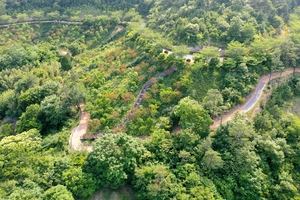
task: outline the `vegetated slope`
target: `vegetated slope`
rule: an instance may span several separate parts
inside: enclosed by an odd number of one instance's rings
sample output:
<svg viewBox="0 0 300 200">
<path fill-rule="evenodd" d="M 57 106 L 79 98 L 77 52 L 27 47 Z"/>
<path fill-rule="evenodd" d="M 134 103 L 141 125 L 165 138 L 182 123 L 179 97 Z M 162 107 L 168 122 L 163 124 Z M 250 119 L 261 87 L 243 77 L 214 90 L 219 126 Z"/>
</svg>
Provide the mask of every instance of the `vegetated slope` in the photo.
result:
<svg viewBox="0 0 300 200">
<path fill-rule="evenodd" d="M 221 116 L 230 108 L 243 102 L 245 97 L 254 87 L 261 75 L 283 70 L 288 67 L 296 67 L 299 62 L 298 14 L 292 15 L 290 19 L 291 32 L 284 38 L 270 37 L 272 32 L 255 36 L 254 40 L 239 40 L 235 38 L 229 38 L 224 52 L 213 46 L 203 48 L 194 58 L 195 63 L 185 63 L 181 56 L 187 51 L 183 46 L 175 47 L 163 31 L 157 32 L 151 20 L 149 26 L 133 9 L 125 13 L 128 18 L 125 31 L 111 40 L 106 40 L 114 33 L 120 20 L 115 21 L 116 17 L 102 17 L 84 21 L 83 25 L 66 25 L 49 24 L 31 25 L 27 24 L 7 27 L 1 30 L 1 73 L 0 115 L 6 119 L 1 124 L 0 159 L 0 196 L 5 199 L 15 199 L 16 196 L 24 199 L 45 198 L 61 195 L 68 198 L 87 198 L 97 189 L 104 187 L 117 188 L 128 183 L 134 187 L 138 199 L 189 199 L 196 198 L 225 199 L 292 199 L 299 196 L 299 189 L 298 129 L 299 119 L 285 116 L 275 104 L 281 105 L 288 98 L 298 95 L 299 78 L 295 77 L 288 83 L 278 87 L 280 92 L 270 101 L 268 113 L 263 112 L 252 122 L 247 120 L 242 116 L 238 116 L 225 126 L 220 127 L 213 135 L 209 131 L 209 127 L 212 123 L 212 118 Z M 69 152 L 66 144 L 73 128 L 77 125 L 76 115 L 80 112 L 80 105 L 84 101 L 90 114 L 89 129 L 90 133 L 104 132 L 103 137 L 94 142 L 94 151 L 90 153 L 82 152 Z M 132 112 L 130 120 L 124 128 L 112 130 L 127 115 L 144 84 L 155 75 L 174 67 L 178 67 L 178 71 L 167 77 L 155 80 L 153 85 L 144 94 L 142 104 Z M 171 129 L 181 126 L 181 133 L 170 135 Z M 168 55 L 161 51 L 164 47 L 172 49 L 175 53 Z M 146 136 L 150 136 L 143 142 L 134 136 Z M 177 38 L 175 43 L 193 44 Z M 214 38 L 210 34 L 204 41 Z M 12 119 L 18 120 L 15 127 L 13 123 Z M 216 10 L 216 6 L 212 4 L 211 10 Z M 63 9 L 57 14 L 68 12 Z"/>
<path fill-rule="evenodd" d="M 296 6 L 297 2 L 285 1 L 199 1 L 191 1 L 187 0 L 183 1 L 176 1 L 158 0 L 150 10 L 148 26 L 172 38 L 177 42 L 194 46 L 198 44 L 202 45 L 213 44 L 225 44 L 233 40 L 247 43 L 253 40 L 256 34 L 272 33 L 273 35 L 280 34 L 280 30 L 289 19 L 289 14 L 294 7 Z"/>
<path fill-rule="evenodd" d="M 79 71 L 83 69 L 80 64 L 88 68 L 91 63 L 87 64 L 81 60 L 77 60 L 77 56 L 84 53 L 92 44 L 101 47 L 103 43 L 118 26 L 107 18 L 104 26 L 100 25 L 103 18 L 98 21 L 90 21 L 88 25 L 48 24 L 33 24 L 13 25 L 0 30 L 1 37 L 0 102 L 0 114 L 2 119 L 0 132 L 1 140 L 0 150 L 1 158 L 1 198 L 8 199 L 13 199 L 17 196 L 23 199 L 40 199 L 49 196 L 63 196 L 68 199 L 75 197 L 87 197 L 93 193 L 94 179 L 82 172 L 81 167 L 86 156 L 86 153 L 69 154 L 67 141 L 79 110 L 79 104 L 85 100 L 86 92 L 82 82 L 77 80 L 76 64 Z M 74 176 L 79 178 L 76 180 L 71 180 Z M 81 187 L 79 182 L 83 181 Z M 75 69 L 70 71 L 71 67 Z"/>
</svg>

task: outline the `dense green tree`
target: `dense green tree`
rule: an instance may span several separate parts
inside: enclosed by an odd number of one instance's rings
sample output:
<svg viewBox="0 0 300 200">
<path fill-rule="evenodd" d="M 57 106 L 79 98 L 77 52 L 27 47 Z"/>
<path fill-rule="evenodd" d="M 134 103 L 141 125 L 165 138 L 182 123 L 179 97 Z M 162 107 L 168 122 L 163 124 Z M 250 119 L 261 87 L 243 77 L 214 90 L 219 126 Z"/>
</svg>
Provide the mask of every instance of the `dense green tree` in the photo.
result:
<svg viewBox="0 0 300 200">
<path fill-rule="evenodd" d="M 31 13 L 31 17 L 39 20 L 42 18 L 43 18 L 44 14 L 44 12 L 42 11 L 34 10 L 32 14 Z"/>
<path fill-rule="evenodd" d="M 4 15 L 6 10 L 5 8 L 6 6 L 6 2 L 3 0 L 1 1 L 0 2 L 0 15 Z"/>
<path fill-rule="evenodd" d="M 161 130 L 156 130 L 152 132 L 149 138 L 150 139 L 145 142 L 145 147 L 152 153 L 156 160 L 160 160 L 158 161 L 169 163 L 174 155 L 175 154 L 174 149 L 174 145 L 171 139 L 171 137 L 170 132 L 163 130 L 159 129 Z"/>
<path fill-rule="evenodd" d="M 238 16 L 234 16 L 230 21 L 230 26 L 228 30 L 228 37 L 231 38 L 227 40 L 231 41 L 233 40 L 240 41 L 242 29 L 244 23 L 242 19 Z"/>
<path fill-rule="evenodd" d="M 15 188 L 13 192 L 7 197 L 6 198 L 10 200 L 17 199 L 40 199 L 43 191 L 42 188 L 40 188 L 38 184 L 28 179 L 25 179 L 22 185 L 22 187 L 19 187 Z"/>
<path fill-rule="evenodd" d="M 38 120 L 42 122 L 44 131 L 54 129 L 59 129 L 64 122 L 68 108 L 67 108 L 63 106 L 61 98 L 55 95 L 51 95 L 47 97 L 41 102 L 40 111 L 38 116 Z"/>
<path fill-rule="evenodd" d="M 71 43 L 68 47 L 68 48 L 70 51 L 73 57 L 74 56 L 75 56 L 83 52 L 84 50 L 84 49 L 79 43 L 75 42 Z"/>
<path fill-rule="evenodd" d="M 116 134 L 105 134 L 99 139 L 95 142 L 93 152 L 90 153 L 84 166 L 84 171 L 91 173 L 98 182 L 98 186 L 108 186 L 112 188 L 117 188 L 123 185 L 132 179 L 134 170 L 139 165 L 141 156 L 142 156 L 145 150 L 143 146 L 139 140 L 123 133 Z M 102 150 L 105 149 L 105 151 Z"/>
<path fill-rule="evenodd" d="M 28 19 L 28 15 L 25 13 L 18 13 L 17 16 L 17 20 L 23 22 L 23 21 L 27 21 Z"/>
<path fill-rule="evenodd" d="M 179 117 L 180 118 L 179 125 L 183 128 L 189 128 L 204 137 L 209 133 L 209 126 L 213 124 L 213 122 L 211 118 L 210 118 L 208 114 L 198 102 L 188 97 L 185 98 L 181 99 L 176 107 L 174 112 L 175 116 Z"/>
<path fill-rule="evenodd" d="M 200 52 L 200 53 L 206 60 L 207 61 L 208 61 L 213 58 L 218 58 L 220 55 L 219 49 L 216 47 L 207 47 L 203 48 Z"/>
<path fill-rule="evenodd" d="M 90 196 L 95 192 L 97 188 L 97 184 L 95 179 L 93 178 L 91 174 L 86 173 L 82 172 L 82 169 L 78 167 L 73 167 L 63 173 L 63 180 L 65 184 L 69 191 L 71 191 L 74 196 L 77 197 L 81 197 L 85 198 Z"/>
<path fill-rule="evenodd" d="M 246 49 L 243 44 L 237 41 L 233 41 L 229 43 L 226 51 L 226 56 L 227 56 L 234 59 L 238 62 L 242 62 L 243 58 L 244 54 L 245 56 L 246 50 Z"/>
<path fill-rule="evenodd" d="M 32 129 L 27 132 L 24 132 L 15 136 L 10 136 L 3 138 L 0 142 L 0 164 L 1 168 L 0 170 L 1 176 L 1 180 L 4 181 L 9 179 L 13 179 L 18 180 L 33 176 L 36 172 L 37 159 L 40 155 L 41 145 L 41 138 L 39 133 L 36 129 Z"/>
<path fill-rule="evenodd" d="M 43 193 L 42 198 L 46 200 L 74 200 L 74 199 L 71 192 L 69 192 L 65 186 L 61 185 L 57 185 L 57 186 L 52 187 Z"/>
<path fill-rule="evenodd" d="M 14 130 L 14 124 L 7 122 L 3 121 L 5 122 L 2 122 L 0 129 L 0 139 L 1 139 L 7 136 L 13 135 L 15 131 Z"/>
<path fill-rule="evenodd" d="M 243 120 L 237 119 L 236 121 L 232 123 L 232 125 L 228 128 L 229 134 L 229 140 L 231 144 L 234 148 L 242 147 L 249 143 L 253 140 L 255 135 L 255 131 L 253 129 L 252 125 L 247 123 Z"/>
<path fill-rule="evenodd" d="M 223 161 L 221 157 L 218 152 L 215 151 L 211 149 L 210 149 L 204 153 L 206 154 L 204 155 L 201 163 L 208 171 L 216 169 L 221 168 L 223 164 Z"/>
<path fill-rule="evenodd" d="M 71 57 L 70 59 L 69 55 L 63 55 L 65 56 L 61 56 L 60 60 L 61 66 L 63 70 L 67 71 L 71 69 L 72 69 Z"/>
<path fill-rule="evenodd" d="M 20 118 L 17 123 L 17 132 L 20 133 L 27 131 L 31 129 L 36 129 L 40 131 L 42 129 L 42 125 L 41 123 L 38 119 L 38 115 L 40 111 L 40 106 L 37 104 L 32 104 L 26 108 L 26 112 L 22 113 L 21 117 Z"/>
<path fill-rule="evenodd" d="M 60 15 L 61 14 L 57 11 L 53 11 L 48 13 L 47 12 L 47 17 L 49 17 L 51 19 L 59 19 Z"/>
<path fill-rule="evenodd" d="M 224 109 L 223 103 L 223 99 L 222 95 L 219 90 L 213 89 L 209 89 L 206 96 L 203 100 L 203 106 L 211 115 L 213 117 L 217 116 L 221 114 L 223 109 Z"/>
<path fill-rule="evenodd" d="M 296 61 L 298 58 L 297 51 L 297 47 L 296 49 L 295 45 L 292 41 L 288 40 L 282 43 L 280 47 L 281 53 L 280 58 L 284 65 L 290 67 L 296 67 Z"/>
<path fill-rule="evenodd" d="M 134 188 L 138 189 L 137 197 L 140 199 L 169 199 L 173 198 L 183 190 L 182 186 L 178 182 L 174 174 L 169 170 L 167 166 L 159 164 L 155 164 L 157 165 L 143 166 L 135 170 Z"/>
<path fill-rule="evenodd" d="M 3 12 L 2 15 L 0 17 L 0 22 L 3 23 L 11 23 L 12 21 L 12 17 L 9 15 L 5 15 Z"/>
</svg>

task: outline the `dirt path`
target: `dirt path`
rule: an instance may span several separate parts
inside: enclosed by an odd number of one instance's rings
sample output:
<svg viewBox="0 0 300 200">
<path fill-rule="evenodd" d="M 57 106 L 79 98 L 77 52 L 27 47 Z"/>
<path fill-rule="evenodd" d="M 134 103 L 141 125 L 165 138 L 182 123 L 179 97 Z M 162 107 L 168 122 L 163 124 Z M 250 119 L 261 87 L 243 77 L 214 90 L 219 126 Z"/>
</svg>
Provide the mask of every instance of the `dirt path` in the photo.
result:
<svg viewBox="0 0 300 200">
<path fill-rule="evenodd" d="M 31 24 L 46 23 L 53 23 L 68 24 L 80 25 L 84 23 L 82 22 L 73 22 L 69 21 L 55 20 L 39 20 L 37 21 L 33 21 L 19 22 L 4 24 L 0 25 L 0 28 L 5 27 L 7 27 L 13 25 Z"/>
<path fill-rule="evenodd" d="M 70 148 L 76 151 L 81 150 L 86 150 L 90 152 L 92 151 L 92 146 L 88 146 L 83 144 L 81 140 L 81 137 L 85 134 L 87 133 L 88 127 L 88 121 L 90 118 L 90 113 L 86 112 L 82 112 L 80 116 L 80 120 L 79 125 L 75 128 L 73 130 L 71 135 L 70 136 L 69 142 Z"/>
<path fill-rule="evenodd" d="M 138 95 L 136 100 L 134 104 L 129 112 L 126 116 L 124 120 L 118 125 L 120 126 L 124 126 L 130 119 L 131 114 L 132 116 L 133 110 L 134 110 L 139 107 L 142 102 L 144 96 L 148 88 L 149 89 L 158 79 L 163 78 L 177 71 L 179 69 L 175 66 L 173 66 L 173 67 L 162 72 L 151 78 L 145 83 L 143 87 L 140 91 L 139 95 Z"/>
<path fill-rule="evenodd" d="M 93 151 L 92 150 L 93 146 L 84 145 L 81 140 L 82 137 L 87 133 L 88 127 L 88 122 L 90 118 L 90 113 L 84 112 L 82 112 L 80 116 L 80 121 L 78 126 L 74 129 L 73 130 L 71 135 L 70 136 L 69 142 L 70 148 L 76 151 L 81 150 Z M 159 78 L 163 78 L 173 73 L 179 69 L 175 66 L 171 68 L 162 72 L 151 78 L 145 83 L 138 96 L 134 104 L 123 120 L 118 126 L 123 126 L 129 121 L 134 109 L 139 107 L 142 102 L 144 94 L 146 93 L 147 89 L 151 87 Z M 99 137 L 103 134 L 99 133 L 95 135 L 95 138 Z M 84 105 L 81 105 L 81 110 L 84 110 Z"/>
<path fill-rule="evenodd" d="M 255 104 L 259 101 L 263 91 L 269 80 L 272 80 L 276 78 L 285 76 L 290 74 L 294 72 L 293 68 L 286 68 L 282 73 L 280 72 L 272 73 L 272 76 L 268 75 L 261 77 L 260 81 L 257 85 L 254 91 L 249 94 L 244 103 L 241 104 L 231 109 L 222 119 L 222 123 L 224 123 L 230 120 L 231 120 L 235 113 L 236 112 L 246 113 L 247 112 L 252 109 Z M 211 129 L 214 129 L 220 126 L 221 121 L 220 119 L 216 119 L 214 123 L 211 127 Z M 295 68 L 295 72 L 300 72 L 300 68 Z"/>
</svg>

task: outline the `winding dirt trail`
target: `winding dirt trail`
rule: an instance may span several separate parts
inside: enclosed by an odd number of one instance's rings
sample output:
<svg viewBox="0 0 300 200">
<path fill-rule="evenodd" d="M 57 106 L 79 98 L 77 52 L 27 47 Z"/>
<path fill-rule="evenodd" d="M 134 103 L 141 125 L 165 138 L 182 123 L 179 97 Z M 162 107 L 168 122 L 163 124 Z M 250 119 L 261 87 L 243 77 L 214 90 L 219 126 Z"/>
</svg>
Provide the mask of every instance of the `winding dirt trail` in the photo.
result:
<svg viewBox="0 0 300 200">
<path fill-rule="evenodd" d="M 236 112 L 245 113 L 252 109 L 255 104 L 259 101 L 263 91 L 265 87 L 269 81 L 277 78 L 280 77 L 286 76 L 294 72 L 293 68 L 287 68 L 282 72 L 278 72 L 267 75 L 260 78 L 260 81 L 256 86 L 255 90 L 252 91 L 245 100 L 245 102 L 231 109 L 226 115 L 222 117 L 222 123 L 226 123 L 227 121 L 231 120 L 235 113 Z M 213 125 L 209 128 L 214 129 L 221 125 L 221 120 L 219 119 L 215 119 Z M 295 72 L 300 72 L 300 68 L 295 68 Z"/>
<path fill-rule="evenodd" d="M 158 79 L 163 78 L 173 73 L 179 69 L 175 66 L 173 66 L 173 67 L 162 72 L 151 78 L 145 83 L 143 87 L 140 91 L 134 104 L 129 112 L 126 116 L 125 119 L 117 126 L 124 126 L 130 119 L 130 117 L 134 110 L 135 109 L 139 107 L 143 99 L 143 97 L 147 90 L 148 89 L 155 83 Z"/>
<path fill-rule="evenodd" d="M 84 145 L 81 140 L 86 133 L 87 133 L 88 127 L 88 122 L 90 118 L 90 113 L 84 112 L 82 112 L 80 116 L 80 120 L 79 125 L 75 128 L 73 130 L 71 136 L 70 134 L 69 143 L 70 148 L 76 151 L 81 150 L 93 151 L 92 150 L 93 146 Z M 134 104 L 123 120 L 117 127 L 123 127 L 130 119 L 130 117 L 134 111 L 134 109 L 138 108 L 142 102 L 144 94 L 146 93 L 147 89 L 149 89 L 158 79 L 163 78 L 177 71 L 179 69 L 175 66 L 171 67 L 171 68 L 164 71 L 149 79 L 144 85 L 140 91 Z M 94 136 L 94 138 L 98 138 L 103 134 L 99 133 Z M 84 105 L 81 105 L 81 110 L 84 110 Z"/>
</svg>

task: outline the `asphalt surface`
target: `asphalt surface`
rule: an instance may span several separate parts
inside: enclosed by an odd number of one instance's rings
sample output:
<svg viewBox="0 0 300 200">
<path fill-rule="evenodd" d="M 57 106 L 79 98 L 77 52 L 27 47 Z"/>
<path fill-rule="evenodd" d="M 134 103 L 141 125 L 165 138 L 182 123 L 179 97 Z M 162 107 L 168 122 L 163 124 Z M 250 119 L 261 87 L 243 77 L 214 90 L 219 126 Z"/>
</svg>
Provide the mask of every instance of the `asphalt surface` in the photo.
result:
<svg viewBox="0 0 300 200">
<path fill-rule="evenodd" d="M 253 96 L 246 104 L 241 110 L 245 112 L 249 111 L 256 103 L 259 99 L 266 84 L 266 82 L 260 82 Z"/>
<path fill-rule="evenodd" d="M 246 99 L 244 103 L 233 108 L 226 114 L 222 117 L 222 123 L 226 123 L 226 122 L 231 120 L 235 113 L 236 112 L 243 112 L 245 113 L 252 109 L 254 105 L 258 102 L 265 86 L 269 81 L 275 79 L 279 77 L 283 77 L 293 73 L 295 69 L 291 68 L 287 68 L 282 72 L 277 72 L 261 77 L 260 81 L 257 85 L 255 91 L 256 92 L 251 93 Z M 221 124 L 221 120 L 220 119 L 216 119 L 215 118 L 214 123 L 211 127 L 211 129 L 215 129 L 216 128 Z M 300 72 L 300 68 L 296 68 L 294 72 Z"/>
</svg>

